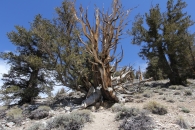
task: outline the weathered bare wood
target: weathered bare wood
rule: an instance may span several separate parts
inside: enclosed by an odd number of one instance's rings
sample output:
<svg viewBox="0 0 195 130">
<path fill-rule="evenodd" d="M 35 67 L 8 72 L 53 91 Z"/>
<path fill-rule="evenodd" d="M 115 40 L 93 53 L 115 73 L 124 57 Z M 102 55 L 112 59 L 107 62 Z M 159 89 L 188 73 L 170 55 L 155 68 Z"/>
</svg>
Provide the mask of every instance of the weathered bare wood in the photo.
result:
<svg viewBox="0 0 195 130">
<path fill-rule="evenodd" d="M 106 13 L 102 11 L 97 8 L 95 10 L 95 26 L 92 25 L 88 19 L 88 12 L 83 10 L 82 5 L 79 9 L 79 14 L 76 11 L 73 5 L 72 9 L 76 20 L 81 24 L 83 33 L 87 39 L 88 43 L 84 42 L 80 36 L 79 37 L 81 42 L 85 47 L 86 51 L 93 57 L 89 59 L 89 63 L 92 65 L 93 77 L 94 85 L 102 84 L 102 92 L 97 90 L 92 94 L 93 88 L 89 91 L 86 98 L 83 102 L 85 108 L 86 107 L 92 104 L 97 100 L 99 100 L 101 94 L 105 99 L 116 101 L 123 102 L 124 100 L 123 96 L 119 92 L 127 94 L 133 94 L 120 85 L 122 85 L 123 81 L 127 80 L 134 80 L 130 75 L 131 71 L 132 73 L 132 68 L 123 68 L 119 77 L 110 77 L 116 71 L 118 63 L 122 61 L 123 55 L 123 50 L 121 46 L 122 51 L 119 55 L 115 55 L 117 47 L 121 38 L 123 32 L 122 32 L 128 21 L 127 19 L 131 10 L 124 11 L 122 6 L 119 0 L 113 0 L 112 7 L 112 11 L 107 11 Z M 112 61 L 116 60 L 113 66 L 111 68 L 110 64 Z M 120 86 L 122 87 L 116 87 L 116 85 Z M 114 82 L 118 82 L 115 85 Z M 86 89 L 89 90 L 89 87 Z"/>
<path fill-rule="evenodd" d="M 91 105 L 95 103 L 100 100 L 102 95 L 101 90 L 102 86 L 97 87 L 95 90 L 92 86 L 91 88 L 93 89 L 89 90 L 88 94 L 89 94 L 83 102 L 82 105 L 82 107 L 86 108 L 86 107 Z"/>
<path fill-rule="evenodd" d="M 92 95 L 95 91 L 95 89 L 92 85 L 92 88 L 91 86 L 86 96 L 87 99 L 90 95 L 91 97 L 91 93 Z"/>
</svg>

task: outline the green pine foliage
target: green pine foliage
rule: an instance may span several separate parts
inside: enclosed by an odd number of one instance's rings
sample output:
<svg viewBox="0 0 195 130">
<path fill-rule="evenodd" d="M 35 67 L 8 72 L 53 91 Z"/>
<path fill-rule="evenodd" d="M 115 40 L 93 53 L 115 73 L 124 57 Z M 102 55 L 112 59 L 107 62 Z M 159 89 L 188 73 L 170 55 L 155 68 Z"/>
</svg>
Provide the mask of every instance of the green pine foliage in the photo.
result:
<svg viewBox="0 0 195 130">
<path fill-rule="evenodd" d="M 39 22 L 40 18 L 41 19 L 41 15 L 37 15 L 35 19 L 31 25 L 30 29 L 28 30 L 23 27 L 19 26 L 15 26 L 16 30 L 11 32 L 7 34 L 10 40 L 16 47 L 16 52 L 2 52 L 0 56 L 11 66 L 9 72 L 6 74 L 4 74 L 2 79 L 4 82 L 1 92 L 4 96 L 3 96 L 2 100 L 13 99 L 20 99 L 21 104 L 22 103 L 27 102 L 31 102 L 33 98 L 37 96 L 40 92 L 44 92 L 49 94 L 52 88 L 54 83 L 50 79 L 48 68 L 49 64 L 49 61 L 48 54 L 45 53 L 40 49 L 44 46 L 41 46 L 42 41 L 41 37 L 37 36 L 35 32 L 33 30 Z"/>
<path fill-rule="evenodd" d="M 146 71 L 144 75 L 144 76 L 146 79 L 152 77 L 153 77 L 154 80 L 158 80 L 167 79 L 167 76 L 158 65 L 159 59 L 158 57 L 152 57 L 149 61 L 148 65 L 146 69 Z"/>
<path fill-rule="evenodd" d="M 193 25 L 194 23 L 187 14 L 183 10 L 187 5 L 183 0 L 177 0 L 176 4 L 173 0 L 168 0 L 167 3 L 167 11 L 162 13 L 160 12 L 160 8 L 158 4 L 150 9 L 148 14 L 147 12 L 144 16 L 139 15 L 136 17 L 136 21 L 133 23 L 133 27 L 130 33 L 133 37 L 132 44 L 142 45 L 142 50 L 141 48 L 140 56 L 149 60 L 149 64 L 148 69 L 152 75 L 156 76 L 156 72 L 162 71 L 163 76 L 165 73 L 170 80 L 171 84 L 187 84 L 186 79 L 188 74 L 192 67 L 190 65 L 193 58 L 194 60 L 191 49 L 193 45 L 194 39 L 194 35 L 188 31 L 189 27 Z M 159 66 L 156 68 L 151 64 L 155 61 L 151 61 L 155 58 L 157 58 L 157 62 L 156 62 L 155 66 Z M 145 27 L 145 22 L 148 27 Z M 157 69 L 154 71 L 153 73 L 153 69 Z"/>
<path fill-rule="evenodd" d="M 42 48 L 42 51 L 48 54 L 50 59 L 55 67 L 54 69 L 55 73 L 54 75 L 55 79 L 54 80 L 59 83 L 72 89 L 77 89 L 78 85 L 84 86 L 88 86 L 89 87 L 90 86 L 84 83 L 88 82 L 92 82 L 90 78 L 91 76 L 91 67 L 89 64 L 87 59 L 91 58 L 89 54 L 85 51 L 83 44 L 81 44 L 79 39 L 77 35 L 81 33 L 77 22 L 73 16 L 72 4 L 74 3 L 70 2 L 72 1 L 66 0 L 62 3 L 62 6 L 57 8 L 56 7 L 57 18 L 53 19 L 52 22 L 46 20 L 42 20 L 41 22 L 34 31 L 35 31 L 37 35 L 43 39 L 44 43 L 44 48 Z M 86 77 L 90 77 L 87 80 Z"/>
<path fill-rule="evenodd" d="M 55 82 L 68 87 L 72 89 L 78 89 L 78 85 L 85 86 L 88 88 L 92 85 L 88 83 L 93 83 L 91 70 L 92 68 L 87 59 L 91 58 L 89 54 L 85 50 L 84 46 L 80 42 L 77 34 L 81 33 L 76 21 L 73 16 L 73 11 L 71 10 L 72 4 L 69 0 L 65 0 L 60 7 L 56 8 L 57 18 L 50 20 L 45 19 L 38 15 L 36 16 L 34 21 L 30 25 L 30 29 L 28 30 L 20 26 L 16 26 L 16 31 L 8 32 L 8 37 L 12 43 L 16 46 L 16 52 L 2 52 L 0 56 L 11 66 L 10 70 L 7 75 L 5 73 L 3 77 L 4 85 L 2 86 L 1 93 L 5 96 L 0 100 L 19 99 L 21 103 L 30 102 L 32 101 L 34 97 L 37 97 L 39 93 L 46 93 L 50 95 Z"/>
</svg>

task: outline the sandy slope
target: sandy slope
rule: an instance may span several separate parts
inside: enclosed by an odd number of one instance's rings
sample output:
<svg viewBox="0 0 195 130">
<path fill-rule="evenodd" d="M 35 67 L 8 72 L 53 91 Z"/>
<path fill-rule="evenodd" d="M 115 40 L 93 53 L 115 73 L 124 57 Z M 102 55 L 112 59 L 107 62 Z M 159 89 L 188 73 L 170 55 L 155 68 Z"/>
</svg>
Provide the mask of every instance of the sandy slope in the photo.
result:
<svg viewBox="0 0 195 130">
<path fill-rule="evenodd" d="M 110 112 L 112 111 L 105 110 L 101 110 L 103 111 L 95 112 L 92 113 L 94 117 L 93 120 L 93 121 L 94 122 L 85 124 L 84 128 L 82 129 L 85 130 L 118 130 L 119 123 L 114 120 L 115 116 L 115 113 Z"/>
</svg>

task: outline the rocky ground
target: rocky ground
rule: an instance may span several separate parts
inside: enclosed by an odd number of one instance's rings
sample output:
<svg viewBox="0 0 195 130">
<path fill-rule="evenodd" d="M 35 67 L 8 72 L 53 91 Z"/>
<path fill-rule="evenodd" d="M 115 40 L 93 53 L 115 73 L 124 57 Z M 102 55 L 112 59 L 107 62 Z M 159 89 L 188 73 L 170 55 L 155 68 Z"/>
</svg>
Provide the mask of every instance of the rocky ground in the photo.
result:
<svg viewBox="0 0 195 130">
<path fill-rule="evenodd" d="M 153 101 L 157 102 L 165 107 L 167 111 L 167 113 L 163 115 L 154 114 L 150 112 L 148 115 L 152 120 L 153 124 L 152 125 L 152 129 L 159 130 L 180 130 L 185 128 L 188 129 L 195 129 L 195 80 L 189 80 L 188 79 L 189 83 L 187 87 L 181 86 L 168 86 L 167 80 L 162 81 L 158 81 L 145 83 L 146 84 L 142 87 L 143 91 L 139 93 L 132 95 L 132 101 L 124 104 L 118 104 L 124 106 L 128 108 L 132 108 L 133 107 L 138 109 L 143 110 L 144 106 L 150 102 Z M 5 106 L 0 108 L 0 130 L 28 130 L 33 124 L 40 123 L 44 126 L 47 122 L 55 117 L 72 113 L 70 105 L 71 98 L 70 100 L 64 99 L 60 96 L 60 101 L 56 102 L 50 99 L 39 99 L 38 102 L 33 105 L 26 104 L 22 106 L 13 106 L 9 108 Z M 122 122 L 115 119 L 117 113 L 112 111 L 112 107 L 113 103 L 104 102 L 101 106 L 97 104 L 88 108 L 91 112 L 93 120 L 92 122 L 87 122 L 82 129 L 85 130 L 118 130 Z M 32 115 L 33 111 L 42 113 L 41 119 L 36 119 L 36 116 Z M 76 98 L 78 96 L 84 96 L 77 92 L 76 94 L 71 94 L 72 98 Z M 177 122 L 182 120 L 186 124 L 179 123 Z M 183 125 L 187 124 L 187 128 Z M 79 102 L 79 98 L 78 100 L 75 102 Z M 49 105 L 51 107 L 45 107 Z M 42 108 L 39 106 L 44 106 Z M 33 114 L 36 115 L 36 113 Z"/>
</svg>

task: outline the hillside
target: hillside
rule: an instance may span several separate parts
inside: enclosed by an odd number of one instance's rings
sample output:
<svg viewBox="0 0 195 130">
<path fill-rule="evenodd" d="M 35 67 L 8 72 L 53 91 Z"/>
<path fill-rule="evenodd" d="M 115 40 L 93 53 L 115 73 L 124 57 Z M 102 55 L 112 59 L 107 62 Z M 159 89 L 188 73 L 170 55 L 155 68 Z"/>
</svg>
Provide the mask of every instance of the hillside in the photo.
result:
<svg viewBox="0 0 195 130">
<path fill-rule="evenodd" d="M 131 129 L 150 129 L 161 130 L 165 129 L 170 130 L 191 129 L 195 129 L 195 80 L 188 80 L 189 83 L 187 87 L 181 86 L 167 86 L 166 83 L 168 81 L 157 81 L 147 82 L 142 88 L 143 91 L 139 93 L 135 93 L 132 97 L 132 101 L 124 104 L 113 103 L 109 102 L 97 103 L 93 106 L 87 107 L 88 111 L 86 110 L 82 110 L 72 109 L 72 107 L 69 107 L 72 100 L 77 99 L 75 101 L 79 102 L 80 98 L 76 98 L 84 96 L 78 92 L 71 95 L 71 99 L 70 100 L 61 97 L 67 97 L 66 94 L 58 96 L 58 102 L 52 102 L 55 100 L 47 99 L 39 99 L 34 105 L 24 104 L 23 106 L 19 106 L 15 105 L 10 107 L 4 106 L 0 108 L 0 130 L 36 130 L 48 129 L 57 130 L 68 129 L 97 130 L 106 130 Z M 151 110 L 153 109 L 146 106 L 151 106 L 156 103 L 155 112 Z M 61 120 L 67 120 L 65 125 Z M 117 120 L 116 116 L 121 118 Z M 72 119 L 71 121 L 68 119 Z"/>
</svg>

